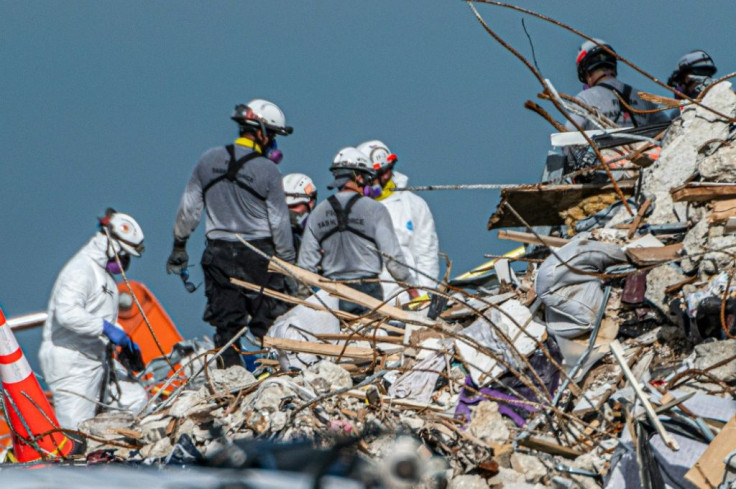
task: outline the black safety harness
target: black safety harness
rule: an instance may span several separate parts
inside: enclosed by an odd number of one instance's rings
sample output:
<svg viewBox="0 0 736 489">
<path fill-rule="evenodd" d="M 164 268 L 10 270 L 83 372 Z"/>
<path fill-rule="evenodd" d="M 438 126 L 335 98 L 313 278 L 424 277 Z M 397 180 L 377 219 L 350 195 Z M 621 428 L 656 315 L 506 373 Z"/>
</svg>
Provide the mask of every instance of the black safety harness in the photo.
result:
<svg viewBox="0 0 736 489">
<path fill-rule="evenodd" d="M 359 194 L 355 194 L 347 201 L 344 209 L 335 195 L 330 196 L 327 200 L 336 215 L 337 221 L 337 226 L 327 231 L 319 240 L 320 246 L 329 237 L 339 232 L 349 232 L 372 243 L 377 248 L 379 248 L 374 238 L 367 235 L 361 231 L 351 226 L 349 220 L 350 213 L 354 205 L 362 196 Z M 379 253 L 379 260 L 381 258 Z"/>
<path fill-rule="evenodd" d="M 631 95 L 633 88 L 625 83 L 623 91 L 620 91 L 615 87 L 604 82 L 596 83 L 596 86 L 600 86 L 610 90 L 621 97 L 625 101 L 626 105 L 624 106 L 618 98 L 616 100 L 620 108 L 619 115 L 623 112 L 629 114 L 631 120 L 634 127 L 638 127 L 639 125 L 636 120 L 633 113 L 627 108 L 632 106 L 631 99 Z M 618 119 L 618 116 L 613 120 Z"/>
<path fill-rule="evenodd" d="M 265 202 L 266 198 L 260 194 L 251 186 L 237 179 L 238 172 L 242 169 L 245 164 L 254 159 L 261 156 L 259 152 L 253 151 L 237 160 L 235 158 L 234 145 L 230 144 L 225 147 L 230 157 L 226 173 L 215 178 L 203 187 L 203 195 L 206 200 L 206 193 L 215 185 L 225 180 L 233 183 L 245 190 L 260 200 Z"/>
</svg>

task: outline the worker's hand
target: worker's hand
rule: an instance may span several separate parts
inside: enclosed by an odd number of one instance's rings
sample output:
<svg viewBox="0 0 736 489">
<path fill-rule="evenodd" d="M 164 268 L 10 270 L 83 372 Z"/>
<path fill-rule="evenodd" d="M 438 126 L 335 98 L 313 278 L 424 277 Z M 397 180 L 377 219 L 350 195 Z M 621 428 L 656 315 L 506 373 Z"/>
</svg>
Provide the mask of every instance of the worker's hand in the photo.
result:
<svg viewBox="0 0 736 489">
<path fill-rule="evenodd" d="M 138 347 L 126 333 L 120 328 L 114 325 L 107 320 L 103 320 L 103 334 L 109 338 L 110 342 L 125 349 L 135 350 Z"/>
<path fill-rule="evenodd" d="M 412 289 L 408 289 L 407 291 L 411 299 L 417 299 L 420 295 L 419 291 L 415 288 L 410 288 Z"/>
<path fill-rule="evenodd" d="M 188 265 L 188 260 L 189 258 L 186 249 L 186 241 L 181 241 L 175 238 L 173 249 L 167 261 L 166 270 L 168 274 L 175 274 L 179 275 L 182 271 L 187 269 Z"/>
<path fill-rule="evenodd" d="M 131 340 L 129 347 L 123 347 L 118 354 L 118 360 L 128 371 L 135 372 L 141 372 L 145 367 L 143 360 L 141 351 L 138 345 Z"/>
</svg>

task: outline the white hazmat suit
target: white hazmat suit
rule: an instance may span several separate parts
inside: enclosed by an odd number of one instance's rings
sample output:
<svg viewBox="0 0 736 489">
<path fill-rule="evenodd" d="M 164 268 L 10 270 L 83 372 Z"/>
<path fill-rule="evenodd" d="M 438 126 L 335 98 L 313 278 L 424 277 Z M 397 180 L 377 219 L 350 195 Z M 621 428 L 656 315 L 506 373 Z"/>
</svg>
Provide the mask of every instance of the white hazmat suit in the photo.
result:
<svg viewBox="0 0 736 489">
<path fill-rule="evenodd" d="M 53 394 L 57 418 L 62 428 L 77 429 L 79 423 L 95 415 L 96 403 L 100 398 L 101 389 L 106 377 L 106 348 L 109 341 L 103 334 L 103 319 L 115 324 L 118 313 L 118 295 L 117 286 L 112 274 L 106 271 L 108 238 L 99 232 L 70 259 L 61 271 L 54 285 L 48 307 L 48 314 L 43 332 L 43 340 L 38 354 L 44 378 Z M 136 414 L 142 410 L 147 400 L 146 392 L 141 385 L 119 374 L 119 383 L 109 386 L 104 402 L 123 410 L 128 410 Z M 123 372 L 122 367 L 118 365 L 116 371 Z"/>
<path fill-rule="evenodd" d="M 377 199 L 388 209 L 406 264 L 422 272 L 416 274 L 416 286 L 420 288 L 424 287 L 437 288 L 437 282 L 431 278 L 437 279 L 439 272 L 439 250 L 438 239 L 432 214 L 426 201 L 410 191 L 391 192 L 390 189 L 406 187 L 408 183 L 408 176 L 393 170 L 388 195 L 384 198 Z M 399 289 L 398 285 L 392 283 L 382 282 L 384 296 L 384 300 L 395 301 L 394 296 Z M 385 281 L 392 281 L 393 279 L 384 266 L 379 279 Z M 408 294 L 402 293 L 399 297 L 399 303 L 406 303 L 409 299 Z"/>
</svg>

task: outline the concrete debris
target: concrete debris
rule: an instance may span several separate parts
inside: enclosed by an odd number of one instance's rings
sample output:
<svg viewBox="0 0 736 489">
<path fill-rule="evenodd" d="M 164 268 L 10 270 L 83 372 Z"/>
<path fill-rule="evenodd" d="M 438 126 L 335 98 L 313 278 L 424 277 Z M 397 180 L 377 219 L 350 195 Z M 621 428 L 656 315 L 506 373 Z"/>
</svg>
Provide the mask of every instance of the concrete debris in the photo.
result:
<svg viewBox="0 0 736 489">
<path fill-rule="evenodd" d="M 736 264 L 733 259 L 736 234 L 724 231 L 731 212 L 711 186 L 692 187 L 675 198 L 670 190 L 695 183 L 736 181 L 736 132 L 731 124 L 702 107 L 689 105 L 664 134 L 660 158 L 641 172 L 641 185 L 624 181 L 635 215 L 628 215 L 617 196 L 600 198 L 598 189 L 574 183 L 581 200 L 540 231 L 514 234 L 514 239 L 536 244 L 526 247 L 525 261 L 510 260 L 516 280 L 498 280 L 495 262 L 472 276 L 472 289 L 456 285 L 444 311 L 431 320 L 426 310 L 408 311 L 349 292 L 351 299 L 372 311 L 359 318 L 334 311 L 347 286 L 303 273 L 298 278 L 321 291 L 280 318 L 264 340 L 267 350 L 254 373 L 237 366 L 226 370 L 204 367 L 199 378 L 178 383 L 137 418 L 121 413 L 104 413 L 81 424 L 89 453 L 105 448 L 128 460 L 156 463 L 172 454 L 182 438 L 207 457 L 228 450 L 236 441 L 309 442 L 318 447 L 331 447 L 349 438 L 395 487 L 423 487 L 426 474 L 447 476 L 450 488 L 469 489 L 492 487 L 627 488 L 668 479 L 660 467 L 672 467 L 678 474 L 713 441 L 725 422 L 733 417 L 736 377 Z M 725 114 L 736 114 L 736 98 L 730 84 L 724 81 L 709 91 L 702 103 Z M 718 447 L 720 454 L 736 450 L 732 436 L 727 447 Z M 274 273 L 294 269 L 275 260 Z M 560 247 L 542 247 L 548 234 Z M 582 222 L 590 232 L 579 233 L 572 227 Z M 714 478 L 722 476 L 725 468 L 715 468 Z M 395 434 L 412 434 L 412 442 Z M 678 443 L 666 446 L 671 435 Z"/>
</svg>

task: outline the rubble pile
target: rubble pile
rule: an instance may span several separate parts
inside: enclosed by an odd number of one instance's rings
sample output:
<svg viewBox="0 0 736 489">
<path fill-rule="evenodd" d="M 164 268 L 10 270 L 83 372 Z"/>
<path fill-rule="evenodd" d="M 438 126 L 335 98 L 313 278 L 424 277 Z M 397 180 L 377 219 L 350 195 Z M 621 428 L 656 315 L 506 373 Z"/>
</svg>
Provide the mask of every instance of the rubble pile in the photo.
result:
<svg viewBox="0 0 736 489">
<path fill-rule="evenodd" d="M 164 399 L 159 397 L 137 418 L 116 413 L 102 414 L 83 424 L 88 454 L 110 448 L 119 459 L 164 463 L 185 439 L 204 457 L 214 457 L 234 441 L 251 440 L 291 443 L 306 440 L 324 447 L 345 439 L 354 439 L 363 458 L 379 463 L 397 452 L 396 434 L 409 434 L 422 442 L 410 450 L 424 462 L 422 474 L 413 474 L 414 487 L 425 487 L 439 476 L 447 477 L 451 488 L 509 487 L 660 487 L 660 482 L 680 487 L 716 487 L 736 469 L 724 460 L 736 446 L 729 434 L 736 421 L 736 282 L 732 281 L 736 243 L 736 127 L 711 111 L 736 115 L 736 95 L 727 81 L 711 87 L 699 106 L 690 104 L 663 134 L 659 159 L 637 158 L 618 183 L 628 202 L 623 205 L 611 182 L 547 184 L 505 191 L 488 228 L 535 226 L 499 234 L 527 245 L 431 291 L 432 301 L 419 311 L 402 310 L 275 260 L 272 269 L 322 290 L 306 300 L 290 298 L 297 305 L 274 325 L 263 344 L 270 352 L 261 358 L 255 375 L 240 367 L 219 370 L 206 366 Z M 372 310 L 359 318 L 337 311 L 337 298 L 347 298 Z M 635 151 L 650 141 L 627 143 Z M 539 202 L 554 202 L 540 213 Z"/>
</svg>

